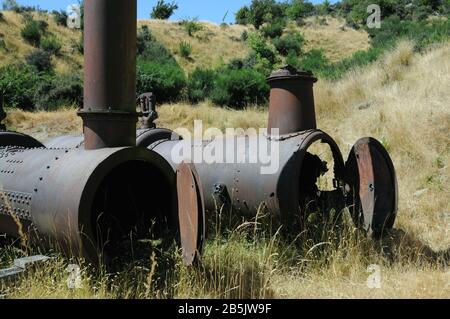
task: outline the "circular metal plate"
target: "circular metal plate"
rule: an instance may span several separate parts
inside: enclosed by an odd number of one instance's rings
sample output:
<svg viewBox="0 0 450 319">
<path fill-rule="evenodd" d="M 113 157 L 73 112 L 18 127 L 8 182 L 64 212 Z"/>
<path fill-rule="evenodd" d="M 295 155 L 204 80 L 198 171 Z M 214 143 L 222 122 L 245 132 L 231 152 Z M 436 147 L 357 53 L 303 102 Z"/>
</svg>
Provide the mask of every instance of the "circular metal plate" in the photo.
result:
<svg viewBox="0 0 450 319">
<path fill-rule="evenodd" d="M 397 213 L 398 203 L 398 188 L 395 170 L 391 158 L 381 143 L 372 138 L 362 138 L 355 144 L 350 153 L 346 165 L 347 182 L 350 187 L 352 195 L 348 202 L 355 223 L 366 231 L 368 235 L 377 238 L 381 237 L 384 230 L 392 228 L 394 224 Z"/>
<path fill-rule="evenodd" d="M 200 253 L 204 236 L 204 206 L 200 181 L 193 165 L 185 163 L 181 163 L 177 168 L 177 183 L 178 209 L 180 232 L 180 238 L 184 263 L 187 265 L 192 265 Z"/>
</svg>

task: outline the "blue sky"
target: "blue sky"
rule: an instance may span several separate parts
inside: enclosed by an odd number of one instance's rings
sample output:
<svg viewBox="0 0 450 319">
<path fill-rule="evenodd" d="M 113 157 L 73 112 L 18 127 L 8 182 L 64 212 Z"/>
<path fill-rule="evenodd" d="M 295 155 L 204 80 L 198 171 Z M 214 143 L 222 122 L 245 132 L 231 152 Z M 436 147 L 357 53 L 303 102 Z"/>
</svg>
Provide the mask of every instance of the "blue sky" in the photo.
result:
<svg viewBox="0 0 450 319">
<path fill-rule="evenodd" d="M 234 22 L 234 14 L 238 9 L 244 5 L 251 3 L 251 0 L 174 0 L 178 3 L 179 7 L 172 19 L 177 20 L 189 17 L 190 18 L 198 17 L 199 20 L 206 20 L 218 23 L 221 23 L 226 13 L 228 12 L 225 22 Z M 66 9 L 69 4 L 77 3 L 77 0 L 18 0 L 19 4 L 31 6 L 38 6 L 43 9 L 54 10 Z M 138 0 L 138 17 L 142 19 L 149 18 L 150 12 L 152 8 L 157 2 L 157 0 Z M 320 3 L 320 0 L 313 0 L 312 3 Z"/>
</svg>

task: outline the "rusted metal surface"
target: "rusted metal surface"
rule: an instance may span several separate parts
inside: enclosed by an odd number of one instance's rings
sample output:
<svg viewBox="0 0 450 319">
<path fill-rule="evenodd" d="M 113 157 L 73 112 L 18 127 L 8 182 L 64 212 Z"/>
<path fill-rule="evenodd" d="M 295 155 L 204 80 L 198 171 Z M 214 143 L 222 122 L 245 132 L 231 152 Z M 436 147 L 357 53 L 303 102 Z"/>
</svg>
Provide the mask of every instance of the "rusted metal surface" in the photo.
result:
<svg viewBox="0 0 450 319">
<path fill-rule="evenodd" d="M 202 191 L 202 187 L 194 166 L 192 164 L 182 163 L 177 167 L 177 183 L 178 205 L 178 211 L 180 234 L 180 238 L 182 250 L 182 256 L 183 260 L 186 265 L 192 265 L 199 256 L 203 245 L 205 227 L 204 226 L 205 217 L 204 216 L 204 206 Z"/>
<path fill-rule="evenodd" d="M 236 212 L 245 216 L 254 217 L 262 207 L 268 210 L 274 216 L 287 224 L 293 222 L 299 215 L 304 197 L 306 180 L 307 176 L 301 171 L 310 171 L 313 166 L 303 167 L 305 159 L 309 157 L 307 151 L 313 143 L 321 141 L 329 145 L 334 157 L 334 165 L 333 169 L 337 180 L 336 185 L 336 191 L 341 193 L 342 201 L 344 201 L 342 186 L 344 181 L 344 163 L 338 147 L 332 138 L 324 132 L 317 130 L 303 132 L 280 141 L 280 169 L 274 174 L 261 174 L 262 163 L 226 163 L 226 158 L 220 163 L 194 163 L 195 167 L 203 186 L 203 193 L 206 211 L 212 213 L 224 207 L 232 207 Z M 177 167 L 178 163 L 174 162 L 172 156 L 173 149 L 181 143 L 185 143 L 194 150 L 197 146 L 201 148 L 214 147 L 214 143 L 223 143 L 216 141 L 207 141 L 192 144 L 188 141 L 161 141 L 150 146 L 149 148 L 160 154 L 170 163 L 173 168 Z M 234 154 L 245 154 L 246 159 L 251 155 L 249 146 L 257 136 L 247 136 L 244 143 L 236 141 L 241 137 L 234 137 Z M 225 158 L 228 151 L 223 151 Z"/>
<path fill-rule="evenodd" d="M 279 134 L 283 135 L 317 128 L 316 121 L 314 98 L 313 89 L 313 85 L 317 80 L 310 71 L 299 71 L 292 67 L 288 66 L 279 70 L 273 72 L 268 79 L 271 89 L 270 94 L 269 117 L 268 129 L 270 135 L 274 129 L 279 129 Z"/>
<path fill-rule="evenodd" d="M 137 30 L 136 21 L 137 17 L 136 0 L 85 0 L 84 55 L 85 59 L 84 66 L 84 107 L 79 113 L 83 120 L 86 149 L 94 149 L 106 147 L 135 146 L 136 132 L 137 115 L 135 107 L 136 77 L 136 36 Z"/>
<path fill-rule="evenodd" d="M 173 140 L 179 141 L 182 138 L 177 134 L 169 129 L 159 128 L 155 128 L 151 129 L 147 129 L 137 130 L 136 135 L 136 146 L 146 148 L 155 143 L 160 141 Z M 52 139 L 45 143 L 46 148 L 79 148 L 83 147 L 84 143 L 84 137 L 81 135 L 74 135 L 72 136 L 69 135 L 65 136 L 60 136 Z M 1 141 L 1 132 L 0 134 L 0 143 Z"/>
<path fill-rule="evenodd" d="M 362 226 L 369 236 L 377 238 L 382 236 L 384 230 L 392 228 L 394 224 L 397 213 L 398 205 L 398 187 L 395 170 L 392 161 L 384 147 L 376 140 L 372 138 L 361 138 L 354 146 L 346 163 L 347 181 L 350 192 L 349 200 L 348 204 L 351 209 L 352 215 L 356 224 Z"/>
<path fill-rule="evenodd" d="M 156 128 L 156 124 L 153 122 L 158 118 L 158 114 L 156 110 L 156 96 L 152 93 L 142 93 L 137 99 L 137 104 L 139 105 L 141 112 L 140 117 L 141 127 L 144 129 Z"/>
<path fill-rule="evenodd" d="M 165 228 L 173 227 L 176 223 L 173 201 L 174 197 L 174 176 L 172 168 L 157 154 L 142 148 L 111 148 L 86 151 L 82 149 L 28 149 L 17 147 L 0 148 L 0 178 L 2 185 L 0 200 L 0 232 L 16 237 L 22 232 L 36 233 L 42 236 L 54 239 L 68 253 L 86 257 L 92 261 L 97 261 L 100 253 L 107 260 L 122 253 L 116 251 L 130 238 L 147 238 L 152 222 L 156 221 L 155 235 L 164 233 Z"/>
<path fill-rule="evenodd" d="M 0 147 L 12 146 L 16 146 L 28 148 L 39 148 L 44 147 L 44 145 L 32 137 L 21 133 L 8 131 L 0 131 Z"/>
</svg>

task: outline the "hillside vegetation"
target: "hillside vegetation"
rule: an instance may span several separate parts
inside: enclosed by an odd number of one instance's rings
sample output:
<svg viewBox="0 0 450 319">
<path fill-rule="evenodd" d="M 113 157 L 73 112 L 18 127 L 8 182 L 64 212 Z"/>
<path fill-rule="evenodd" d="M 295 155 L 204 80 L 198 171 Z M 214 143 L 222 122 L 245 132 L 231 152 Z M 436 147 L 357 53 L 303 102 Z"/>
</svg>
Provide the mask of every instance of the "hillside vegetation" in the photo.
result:
<svg viewBox="0 0 450 319">
<path fill-rule="evenodd" d="M 241 39 L 242 33 L 254 30 L 253 26 L 231 25 L 222 26 L 204 21 L 198 21 L 203 28 L 191 38 L 180 23 L 161 20 L 138 20 L 138 26 L 147 25 L 156 38 L 160 42 L 176 57 L 177 61 L 187 73 L 198 67 L 205 68 L 213 68 L 237 58 L 244 58 L 250 50 L 246 42 Z M 306 41 L 306 49 L 324 49 L 326 56 L 332 61 L 338 61 L 345 57 L 349 57 L 356 51 L 369 49 L 369 36 L 364 30 L 355 30 L 351 28 L 342 28 L 346 22 L 340 18 L 326 17 L 326 24 L 312 17 L 307 19 L 306 25 L 300 28 L 294 25 L 291 27 L 303 31 Z M 42 20 L 48 23 L 48 32 L 56 37 L 63 46 L 60 54 L 54 58 L 55 70 L 60 73 L 77 72 L 83 65 L 83 55 L 76 49 L 76 44 L 80 42 L 81 31 L 56 24 L 53 18 L 52 14 L 35 12 L 31 14 L 35 20 Z M 8 65 L 20 61 L 24 61 L 26 55 L 35 48 L 21 37 L 21 31 L 25 23 L 22 15 L 13 11 L 2 11 L 4 16 L 0 23 L 0 37 L 5 43 L 6 48 L 0 49 L 0 66 Z M 179 53 L 179 44 L 182 40 L 192 45 L 193 53 L 191 59 L 183 59 Z"/>
<path fill-rule="evenodd" d="M 57 25 L 52 16 L 46 13 L 42 13 L 32 12 L 31 14 L 35 20 L 45 21 L 48 25 L 48 34 L 54 35 L 62 45 L 61 53 L 53 58 L 55 70 L 60 73 L 79 72 L 83 65 L 83 55 L 76 49 L 75 44 L 79 43 L 81 35 L 80 31 Z M 1 11 L 3 14 L 3 19 L 0 20 L 0 39 L 4 41 L 4 47 L 0 49 L 0 66 L 4 66 L 17 63 L 21 61 L 24 62 L 26 56 L 34 50 L 34 47 L 23 39 L 21 35 L 21 31 L 25 24 L 24 16 L 12 11 Z"/>
</svg>

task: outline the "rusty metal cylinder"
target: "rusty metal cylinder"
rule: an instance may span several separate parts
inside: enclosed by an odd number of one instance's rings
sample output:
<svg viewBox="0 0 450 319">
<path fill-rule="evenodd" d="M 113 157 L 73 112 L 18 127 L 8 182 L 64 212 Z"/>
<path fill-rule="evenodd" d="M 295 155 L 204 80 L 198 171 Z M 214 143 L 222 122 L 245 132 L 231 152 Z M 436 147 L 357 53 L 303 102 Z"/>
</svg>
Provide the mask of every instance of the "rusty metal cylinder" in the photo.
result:
<svg viewBox="0 0 450 319">
<path fill-rule="evenodd" d="M 277 135 L 273 129 L 279 129 L 279 135 L 283 135 L 317 128 L 313 88 L 314 83 L 318 81 L 310 71 L 299 71 L 292 67 L 288 66 L 279 70 L 273 72 L 267 80 L 271 88 L 270 95 L 269 116 L 268 129 L 270 134 Z"/>
<path fill-rule="evenodd" d="M 136 0 L 85 0 L 84 5 L 84 55 L 85 59 L 84 66 L 84 108 L 78 113 L 84 121 L 85 149 L 94 149 L 106 147 L 135 146 L 137 116 L 135 103 L 136 97 L 136 43 L 137 21 L 137 7 Z"/>
<path fill-rule="evenodd" d="M 100 255 L 106 261 L 122 256 L 131 246 L 126 244 L 131 239 L 135 240 L 151 238 L 150 230 L 164 238 L 165 230 L 176 224 L 174 212 L 174 176 L 172 168 L 157 154 L 142 148 L 107 148 L 87 151 L 83 149 L 57 149 L 10 147 L 1 147 L 0 152 L 0 178 L 2 186 L 0 193 L 0 232 L 16 238 L 22 234 L 35 234 L 41 238 L 53 239 L 63 251 L 72 255 L 85 257 L 90 261 L 97 262 Z"/>
<path fill-rule="evenodd" d="M 149 146 L 150 149 L 163 156 L 171 165 L 175 169 L 179 163 L 178 153 L 183 144 L 192 150 L 190 154 L 185 160 L 193 162 L 201 182 L 206 211 L 212 213 L 219 211 L 223 206 L 233 208 L 236 212 L 251 218 L 255 216 L 261 208 L 267 209 L 272 216 L 286 223 L 291 222 L 298 214 L 305 191 L 304 186 L 309 185 L 310 174 L 315 166 L 310 165 L 307 151 L 312 144 L 320 141 L 329 145 L 334 159 L 334 167 L 328 167 L 335 172 L 336 179 L 342 181 L 344 176 L 344 165 L 341 153 L 335 141 L 327 134 L 319 130 L 302 132 L 279 138 L 279 153 L 271 157 L 274 162 L 276 157 L 280 166 L 273 166 L 274 170 L 268 173 L 264 172 L 263 168 L 269 166 L 261 162 L 251 162 L 250 158 L 254 155 L 251 145 L 255 145 L 258 139 L 268 139 L 268 137 L 258 136 L 232 137 L 224 140 L 216 139 L 212 141 L 194 142 L 190 141 L 162 140 Z M 195 155 L 196 149 L 204 154 L 212 153 L 216 150 L 223 149 L 223 158 L 211 164 L 204 160 L 200 162 L 195 161 Z M 241 161 L 227 162 L 229 154 L 234 154 L 236 160 L 238 155 L 246 160 Z M 232 145 L 230 149 L 226 146 Z"/>
</svg>

